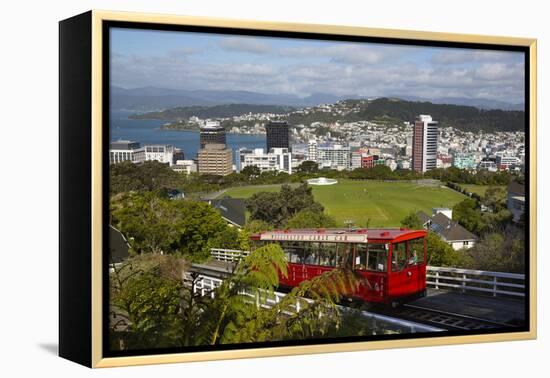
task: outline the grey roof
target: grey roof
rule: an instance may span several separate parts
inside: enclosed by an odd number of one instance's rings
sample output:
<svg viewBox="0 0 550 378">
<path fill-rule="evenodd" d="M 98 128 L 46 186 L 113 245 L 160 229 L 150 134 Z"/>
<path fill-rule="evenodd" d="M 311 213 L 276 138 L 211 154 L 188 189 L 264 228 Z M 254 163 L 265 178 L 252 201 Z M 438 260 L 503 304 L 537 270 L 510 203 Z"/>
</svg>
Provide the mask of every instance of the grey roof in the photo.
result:
<svg viewBox="0 0 550 378">
<path fill-rule="evenodd" d="M 418 211 L 417 214 L 416 214 L 420 221 L 423 226 L 427 223 L 431 221 L 431 217 L 429 215 L 422 211 Z"/>
<path fill-rule="evenodd" d="M 431 218 L 432 222 L 430 229 L 438 234 L 446 240 L 450 242 L 455 241 L 472 240 L 476 240 L 477 236 L 466 229 L 455 221 L 453 221 L 446 216 L 446 215 L 442 213 L 438 213 Z"/>
<path fill-rule="evenodd" d="M 216 199 L 208 200 L 208 203 L 213 207 L 218 210 L 224 219 L 234 225 L 238 227 L 244 227 L 246 222 L 245 209 L 245 199 L 239 198 L 225 198 L 221 199 Z"/>
<path fill-rule="evenodd" d="M 525 186 L 515 181 L 512 181 L 508 186 L 508 193 L 516 195 L 525 195 Z"/>
<path fill-rule="evenodd" d="M 111 225 L 109 225 L 109 255 L 110 259 L 109 264 L 114 263 L 119 263 L 129 257 L 129 249 L 130 247 L 126 239 L 122 233 L 117 229 Z"/>
</svg>

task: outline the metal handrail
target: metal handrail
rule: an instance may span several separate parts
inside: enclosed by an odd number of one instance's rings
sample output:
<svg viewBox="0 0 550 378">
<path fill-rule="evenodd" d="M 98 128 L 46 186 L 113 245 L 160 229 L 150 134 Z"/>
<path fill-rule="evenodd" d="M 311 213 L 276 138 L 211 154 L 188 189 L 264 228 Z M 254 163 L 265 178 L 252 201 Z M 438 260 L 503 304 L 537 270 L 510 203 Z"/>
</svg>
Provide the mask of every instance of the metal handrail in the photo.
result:
<svg viewBox="0 0 550 378">
<path fill-rule="evenodd" d="M 463 293 L 467 291 L 472 291 L 480 293 L 489 293 L 495 297 L 498 295 L 518 297 L 525 297 L 525 274 L 488 271 L 443 267 L 427 266 L 426 282 L 428 286 L 437 289 L 443 288 L 459 290 Z"/>
<path fill-rule="evenodd" d="M 237 250 L 231 249 L 211 248 L 211 254 L 213 258 L 219 261 L 232 262 L 238 261 L 249 254 L 249 251 Z"/>
</svg>

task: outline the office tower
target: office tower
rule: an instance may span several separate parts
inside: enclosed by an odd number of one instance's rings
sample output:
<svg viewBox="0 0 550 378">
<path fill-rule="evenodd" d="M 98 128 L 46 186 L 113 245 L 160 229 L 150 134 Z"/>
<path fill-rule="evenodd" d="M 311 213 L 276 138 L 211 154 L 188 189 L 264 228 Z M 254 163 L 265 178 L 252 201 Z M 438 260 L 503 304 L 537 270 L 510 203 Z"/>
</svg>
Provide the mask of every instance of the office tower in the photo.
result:
<svg viewBox="0 0 550 378">
<path fill-rule="evenodd" d="M 225 144 L 206 144 L 205 147 L 198 152 L 198 172 L 201 174 L 208 174 L 225 176 L 232 173 L 232 153 L 230 149 L 225 148 Z"/>
<path fill-rule="evenodd" d="M 269 151 L 273 148 L 286 148 L 290 150 L 289 135 L 289 124 L 285 121 L 270 121 L 266 126 L 267 151 Z"/>
<path fill-rule="evenodd" d="M 226 132 L 224 127 L 217 121 L 206 121 L 205 125 L 200 128 L 200 148 L 204 149 L 206 144 L 226 144 Z"/>
<path fill-rule="evenodd" d="M 437 158 L 438 123 L 432 120 L 432 117 L 428 115 L 419 115 L 414 124 L 412 158 L 412 169 L 417 172 L 424 172 L 436 168 Z"/>
</svg>

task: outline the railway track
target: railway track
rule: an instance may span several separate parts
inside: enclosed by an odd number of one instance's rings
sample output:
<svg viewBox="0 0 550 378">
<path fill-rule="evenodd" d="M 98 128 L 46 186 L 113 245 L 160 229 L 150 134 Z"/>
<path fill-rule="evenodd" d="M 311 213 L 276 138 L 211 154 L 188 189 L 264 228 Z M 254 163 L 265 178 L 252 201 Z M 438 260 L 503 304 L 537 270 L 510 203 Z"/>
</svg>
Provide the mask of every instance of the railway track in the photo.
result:
<svg viewBox="0 0 550 378">
<path fill-rule="evenodd" d="M 417 322 L 440 327 L 449 330 L 486 330 L 506 328 L 511 326 L 508 324 L 495 322 L 485 319 L 459 314 L 437 310 L 409 304 L 406 304 L 391 310 L 392 316 L 398 316 L 402 318 Z"/>
</svg>

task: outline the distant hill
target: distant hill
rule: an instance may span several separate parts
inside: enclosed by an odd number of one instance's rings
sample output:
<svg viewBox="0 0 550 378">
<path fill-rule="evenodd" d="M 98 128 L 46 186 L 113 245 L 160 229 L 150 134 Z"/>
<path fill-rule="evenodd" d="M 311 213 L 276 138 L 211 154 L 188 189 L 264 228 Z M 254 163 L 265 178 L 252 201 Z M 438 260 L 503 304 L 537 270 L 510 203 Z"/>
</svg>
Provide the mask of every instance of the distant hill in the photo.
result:
<svg viewBox="0 0 550 378">
<path fill-rule="evenodd" d="M 150 112 L 132 115 L 131 118 L 142 119 L 158 119 L 170 121 L 185 120 L 192 116 L 197 116 L 201 118 L 226 118 L 251 113 L 267 113 L 284 114 L 287 121 L 291 124 L 303 124 L 308 125 L 314 122 L 332 123 L 337 122 L 350 122 L 366 120 L 389 125 L 401 124 L 406 121 L 412 122 L 418 114 L 429 114 L 443 127 L 451 126 L 464 131 L 475 131 L 479 130 L 492 131 L 525 131 L 525 113 L 521 111 L 489 110 L 480 109 L 472 106 L 441 104 L 436 104 L 429 102 L 422 102 L 408 101 L 396 98 L 380 98 L 373 100 L 351 99 L 342 101 L 339 106 L 349 110 L 341 114 L 337 112 L 327 112 L 321 109 L 311 110 L 307 113 L 294 112 L 295 108 L 287 106 L 269 105 L 239 104 L 204 106 L 175 107 L 162 111 Z"/>
<path fill-rule="evenodd" d="M 264 113 L 285 114 L 296 109 L 288 106 L 268 105 L 240 104 L 228 104 L 226 105 L 202 106 L 177 107 L 160 111 L 135 114 L 129 117 L 133 119 L 157 119 L 171 121 L 187 119 L 192 116 L 196 116 L 200 118 L 226 118 L 251 113 Z"/>
<path fill-rule="evenodd" d="M 443 127 L 450 126 L 463 130 L 472 131 L 480 130 L 491 131 L 525 131 L 525 113 L 521 111 L 486 110 L 471 106 L 442 104 L 436 104 L 429 102 L 419 102 L 407 101 L 399 99 L 381 98 L 362 103 L 358 112 L 351 115 L 359 119 L 374 119 L 384 117 L 395 119 L 402 121 L 413 121 L 418 114 L 428 114 Z"/>
<path fill-rule="evenodd" d="M 418 102 L 431 102 L 435 104 L 443 104 L 460 105 L 473 106 L 481 109 L 490 110 L 494 109 L 507 110 L 518 110 L 523 111 L 525 106 L 524 103 L 511 103 L 503 101 L 479 98 L 471 99 L 473 98 L 455 97 L 442 97 L 431 99 L 416 96 L 398 95 L 393 96 L 384 96 L 390 98 L 398 98 L 409 101 Z"/>
<path fill-rule="evenodd" d="M 339 96 L 324 94 L 313 94 L 303 98 L 292 95 L 267 94 L 247 91 L 185 90 L 180 90 L 150 87 L 127 89 L 111 86 L 111 108 L 115 110 L 154 111 L 176 107 L 199 106 L 208 106 L 230 104 L 270 105 L 291 106 L 310 106 L 322 103 L 332 103 L 350 96 Z"/>
<path fill-rule="evenodd" d="M 324 103 L 331 103 L 348 98 L 375 98 L 375 96 L 360 96 L 356 94 L 338 95 L 323 93 L 314 93 L 306 97 L 287 94 L 269 94 L 249 91 L 227 90 L 186 90 L 162 88 L 152 86 L 128 89 L 115 86 L 111 86 L 111 110 L 131 110 L 142 112 L 161 110 L 176 107 L 199 106 L 207 106 L 229 104 L 277 105 L 298 107 L 318 105 Z M 423 98 L 410 95 L 397 95 L 388 97 L 394 97 L 417 102 L 429 102 L 441 104 L 449 104 L 473 106 L 483 109 L 524 110 L 524 103 L 514 104 L 495 100 L 445 97 L 437 98 Z"/>
</svg>

